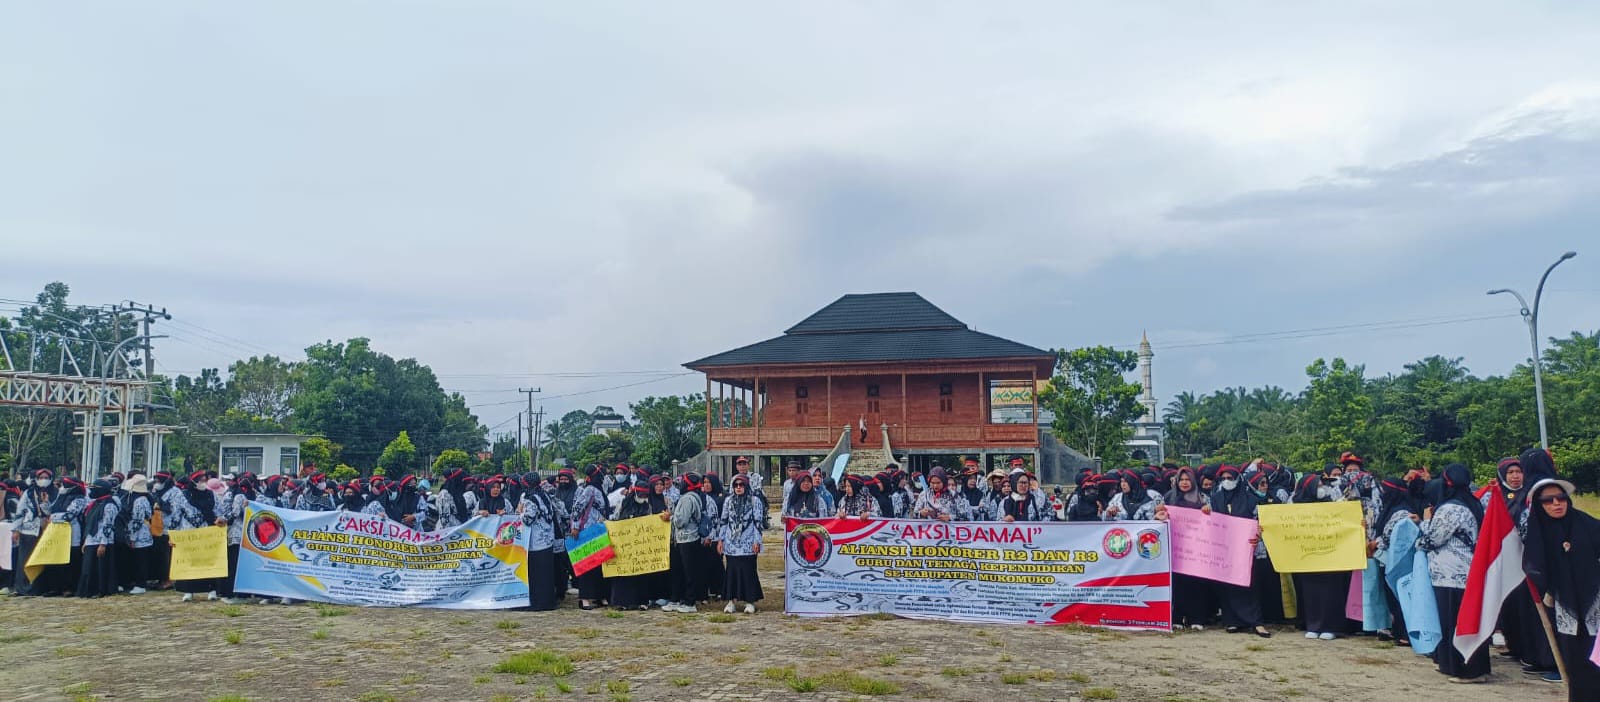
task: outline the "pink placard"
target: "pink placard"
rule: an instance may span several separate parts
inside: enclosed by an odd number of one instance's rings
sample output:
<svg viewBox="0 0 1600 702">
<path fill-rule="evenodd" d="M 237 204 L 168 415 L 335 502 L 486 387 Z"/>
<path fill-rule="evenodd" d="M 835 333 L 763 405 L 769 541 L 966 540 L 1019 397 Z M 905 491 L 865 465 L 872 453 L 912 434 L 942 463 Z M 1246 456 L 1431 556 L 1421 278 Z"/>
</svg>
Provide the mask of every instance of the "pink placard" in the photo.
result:
<svg viewBox="0 0 1600 702">
<path fill-rule="evenodd" d="M 1595 646 L 1591 652 L 1590 661 L 1600 667 L 1600 637 L 1597 637 Z"/>
<path fill-rule="evenodd" d="M 1255 548 L 1251 541 L 1256 538 L 1258 529 L 1256 520 L 1213 513 L 1208 515 L 1196 509 L 1168 507 L 1172 546 L 1172 566 L 1175 573 L 1242 586 L 1250 585 Z"/>
<path fill-rule="evenodd" d="M 1345 606 L 1345 614 L 1347 619 L 1359 622 L 1364 621 L 1363 591 L 1363 581 L 1364 571 L 1355 571 L 1350 574 L 1350 585 Z"/>
</svg>

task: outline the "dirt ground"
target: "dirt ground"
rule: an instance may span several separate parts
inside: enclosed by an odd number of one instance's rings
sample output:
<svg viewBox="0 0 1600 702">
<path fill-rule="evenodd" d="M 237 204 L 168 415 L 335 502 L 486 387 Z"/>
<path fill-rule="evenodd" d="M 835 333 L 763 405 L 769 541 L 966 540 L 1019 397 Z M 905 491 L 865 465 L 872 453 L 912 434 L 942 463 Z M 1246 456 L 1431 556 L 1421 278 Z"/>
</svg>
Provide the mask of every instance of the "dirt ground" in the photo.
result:
<svg viewBox="0 0 1600 702">
<path fill-rule="evenodd" d="M 1174 634 L 1135 634 L 1066 627 L 983 626 L 882 618 L 804 619 L 784 616 L 777 560 L 763 557 L 764 610 L 754 615 L 583 612 L 570 596 L 556 612 L 539 613 L 184 603 L 172 592 L 91 600 L 0 597 L 0 700 L 360 700 L 564 700 L 606 702 L 661 700 L 994 700 L 1063 700 L 1110 699 L 1139 701 L 1360 700 L 1387 698 L 1402 689 L 1423 700 L 1560 700 L 1561 687 L 1531 680 L 1496 655 L 1491 685 L 1449 685 L 1427 660 L 1367 637 L 1314 642 L 1286 629 L 1270 640 L 1215 631 Z M 514 654 L 538 649 L 560 654 L 545 661 L 554 671 L 495 672 Z"/>
</svg>

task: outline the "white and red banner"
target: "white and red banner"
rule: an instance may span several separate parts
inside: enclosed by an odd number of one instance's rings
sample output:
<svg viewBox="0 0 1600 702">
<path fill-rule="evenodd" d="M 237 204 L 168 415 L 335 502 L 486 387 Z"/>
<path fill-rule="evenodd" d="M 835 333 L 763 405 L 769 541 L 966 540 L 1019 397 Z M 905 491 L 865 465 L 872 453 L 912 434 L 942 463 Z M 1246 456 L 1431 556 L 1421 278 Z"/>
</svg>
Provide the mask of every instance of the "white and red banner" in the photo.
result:
<svg viewBox="0 0 1600 702">
<path fill-rule="evenodd" d="M 1163 522 L 1045 523 L 953 522 L 883 519 L 786 520 L 786 613 L 807 616 L 836 616 L 886 613 L 904 617 L 979 622 L 1046 624 L 1077 624 L 1125 629 L 1170 631 L 1171 627 L 1171 566 L 1168 527 Z"/>
</svg>

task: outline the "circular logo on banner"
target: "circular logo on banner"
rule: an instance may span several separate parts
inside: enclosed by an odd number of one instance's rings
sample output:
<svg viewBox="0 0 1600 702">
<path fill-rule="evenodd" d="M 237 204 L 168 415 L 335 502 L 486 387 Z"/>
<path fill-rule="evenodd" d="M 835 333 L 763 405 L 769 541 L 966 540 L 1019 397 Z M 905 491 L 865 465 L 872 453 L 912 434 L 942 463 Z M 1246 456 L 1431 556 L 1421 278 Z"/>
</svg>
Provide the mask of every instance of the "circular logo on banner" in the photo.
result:
<svg viewBox="0 0 1600 702">
<path fill-rule="evenodd" d="M 832 550 L 831 536 L 825 528 L 817 524 L 804 524 L 795 528 L 790 537 L 789 548 L 792 558 L 804 567 L 818 568 L 825 564 L 831 556 Z"/>
<path fill-rule="evenodd" d="M 287 535 L 287 531 L 283 522 L 279 516 L 269 510 L 254 515 L 247 525 L 246 532 L 252 545 L 256 550 L 266 552 L 274 549 L 283 542 Z"/>
<path fill-rule="evenodd" d="M 521 531 L 521 525 L 520 521 L 511 521 L 501 525 L 497 533 L 496 543 L 501 546 L 509 546 L 515 544 L 520 541 Z"/>
<path fill-rule="evenodd" d="M 1121 559 L 1128 555 L 1133 547 L 1133 539 L 1129 532 L 1120 528 L 1114 528 L 1107 532 L 1103 540 L 1103 551 L 1110 557 L 1114 559 Z"/>
<path fill-rule="evenodd" d="M 1136 543 L 1137 552 L 1143 559 L 1153 559 L 1161 555 L 1161 546 L 1160 533 L 1152 528 L 1138 532 Z"/>
</svg>

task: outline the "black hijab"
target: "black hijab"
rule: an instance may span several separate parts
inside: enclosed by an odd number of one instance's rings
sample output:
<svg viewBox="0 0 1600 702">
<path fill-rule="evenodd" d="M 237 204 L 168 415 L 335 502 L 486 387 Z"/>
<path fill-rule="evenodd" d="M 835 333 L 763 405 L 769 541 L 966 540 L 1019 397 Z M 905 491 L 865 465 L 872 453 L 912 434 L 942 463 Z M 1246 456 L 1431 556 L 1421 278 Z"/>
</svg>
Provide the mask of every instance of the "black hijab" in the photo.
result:
<svg viewBox="0 0 1600 702">
<path fill-rule="evenodd" d="M 893 517 L 895 513 L 891 493 L 888 482 L 891 478 L 887 473 L 879 472 L 869 487 L 869 494 L 878 502 L 880 515 L 886 518 Z"/>
<path fill-rule="evenodd" d="M 54 499 L 47 510 L 52 514 L 65 512 L 78 497 L 86 496 L 86 491 L 82 484 L 70 478 L 65 478 Z"/>
<path fill-rule="evenodd" d="M 963 484 L 961 493 L 969 503 L 970 507 L 976 507 L 980 505 L 983 497 L 983 490 L 976 485 L 977 477 L 975 474 L 962 476 Z M 974 484 L 968 485 L 969 479 Z"/>
<path fill-rule="evenodd" d="M 822 504 L 820 497 L 817 493 L 818 488 L 809 474 L 802 474 L 795 482 L 790 491 L 784 510 L 786 514 L 821 516 Z M 814 485 L 810 491 L 802 491 L 800 485 L 802 480 L 810 482 Z"/>
<path fill-rule="evenodd" d="M 1380 483 L 1381 511 L 1372 526 L 1381 533 L 1394 513 L 1400 510 L 1405 510 L 1420 517 L 1420 510 L 1418 509 L 1407 485 L 1399 479 L 1385 479 Z"/>
<path fill-rule="evenodd" d="M 1559 476 L 1548 452 L 1540 448 L 1532 448 L 1522 452 L 1518 458 L 1518 462 L 1522 467 L 1524 475 L 1523 488 L 1515 493 L 1509 506 L 1514 523 L 1520 523 L 1520 515 L 1523 510 L 1531 508 L 1530 500 L 1532 486 L 1541 481 L 1557 479 Z"/>
<path fill-rule="evenodd" d="M 509 514 L 513 509 L 503 480 L 492 482 L 479 502 L 479 510 L 486 511 L 492 516 L 501 511 Z M 497 496 L 492 494 L 493 485 L 501 485 L 501 494 Z"/>
<path fill-rule="evenodd" d="M 1472 513 L 1477 524 L 1481 526 L 1484 515 L 1483 505 L 1473 494 L 1470 485 L 1471 473 L 1463 464 L 1455 463 L 1447 465 L 1443 472 L 1443 490 L 1440 505 L 1453 501 L 1461 504 Z"/>
<path fill-rule="evenodd" d="M 1538 590 L 1549 594 L 1581 621 L 1600 595 L 1600 520 L 1576 508 L 1571 502 L 1571 495 L 1567 493 L 1568 505 L 1566 516 L 1558 520 L 1551 518 L 1537 501 L 1530 508 L 1527 536 L 1524 541 L 1523 567 L 1528 577 Z M 1528 493 L 1536 498 L 1539 490 L 1552 485 L 1566 489 L 1558 483 L 1542 481 L 1529 486 Z"/>
<path fill-rule="evenodd" d="M 556 479 L 555 497 L 562 502 L 565 507 L 570 511 L 573 505 L 578 485 L 574 475 L 570 470 L 558 471 Z M 564 485 L 561 481 L 562 476 L 568 479 Z"/>
<path fill-rule="evenodd" d="M 1069 521 L 1097 521 L 1101 502 L 1098 483 L 1100 476 L 1090 473 L 1078 475 L 1076 494 L 1077 498 L 1072 504 L 1067 516 Z"/>
<path fill-rule="evenodd" d="M 464 520 L 470 517 L 464 496 L 466 489 L 465 480 L 466 474 L 464 470 L 458 469 L 448 474 L 441 487 L 447 498 L 451 500 L 455 511 L 456 519 Z"/>
<path fill-rule="evenodd" d="M 1316 473 L 1309 473 L 1300 479 L 1292 498 L 1292 503 L 1297 504 L 1324 502 L 1329 501 L 1321 496 L 1322 477 Z"/>
<path fill-rule="evenodd" d="M 1149 500 L 1148 487 L 1141 476 L 1131 470 L 1124 470 L 1119 477 L 1120 481 L 1126 481 L 1131 489 L 1122 493 L 1123 508 L 1131 515 L 1136 510 Z"/>
<path fill-rule="evenodd" d="M 1246 518 L 1255 518 L 1259 500 L 1249 486 L 1240 479 L 1240 471 L 1234 466 L 1223 466 L 1217 473 L 1217 485 L 1214 489 L 1211 498 L 1212 507 L 1214 511 L 1227 515 Z M 1236 481 L 1234 489 L 1226 490 L 1221 483 L 1230 477 Z"/>
<path fill-rule="evenodd" d="M 201 526 L 210 526 L 216 521 L 216 495 L 191 476 L 181 479 L 188 483 L 184 488 L 186 498 L 190 503 L 201 515 Z"/>
<path fill-rule="evenodd" d="M 339 496 L 339 506 L 346 511 L 357 512 L 361 512 L 365 506 L 366 501 L 359 487 L 347 484 L 340 489 Z M 345 495 L 343 490 L 352 490 L 351 494 Z"/>
<path fill-rule="evenodd" d="M 86 511 L 83 523 L 86 530 L 98 530 L 107 505 L 112 502 L 112 492 L 117 484 L 110 480 L 102 479 L 94 482 L 88 492 L 90 503 Z"/>
<path fill-rule="evenodd" d="M 714 473 L 707 473 L 704 478 L 711 486 L 710 492 L 707 494 L 717 506 L 719 510 L 722 508 L 726 495 L 724 488 L 723 483 L 718 475 Z"/>
<path fill-rule="evenodd" d="M 1204 501 L 1199 486 L 1199 480 L 1193 469 L 1185 467 L 1178 470 L 1175 477 L 1170 480 L 1172 487 L 1165 495 L 1165 505 L 1198 509 L 1204 506 Z M 1188 476 L 1191 482 L 1191 489 L 1187 492 L 1181 492 L 1178 487 L 1184 476 Z"/>
</svg>

